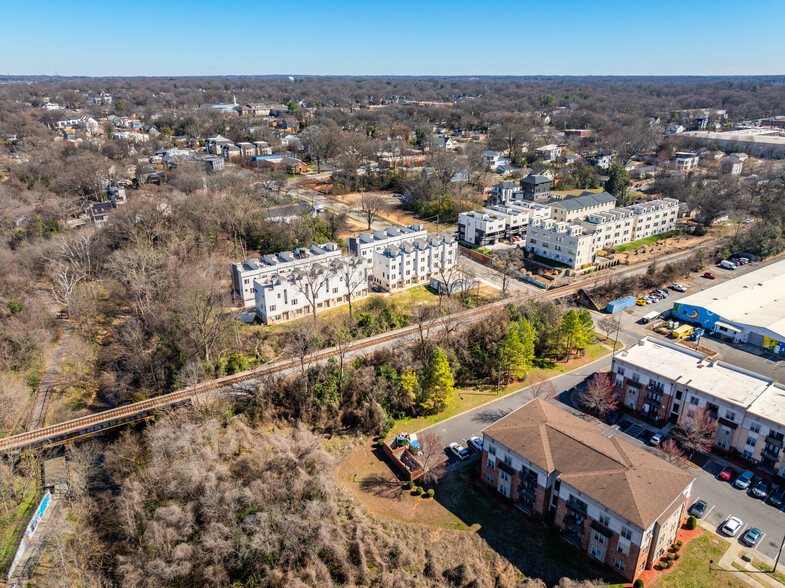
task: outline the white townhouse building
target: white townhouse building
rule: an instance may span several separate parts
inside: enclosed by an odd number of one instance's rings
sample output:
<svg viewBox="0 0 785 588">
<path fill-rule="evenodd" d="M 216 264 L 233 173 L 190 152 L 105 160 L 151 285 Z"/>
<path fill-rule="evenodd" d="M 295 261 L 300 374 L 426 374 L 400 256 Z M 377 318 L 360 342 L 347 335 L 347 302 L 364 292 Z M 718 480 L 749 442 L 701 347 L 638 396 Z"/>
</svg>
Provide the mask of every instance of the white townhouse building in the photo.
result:
<svg viewBox="0 0 785 588">
<path fill-rule="evenodd" d="M 429 281 L 431 277 L 438 277 L 443 270 L 450 270 L 455 267 L 457 258 L 457 242 L 449 236 L 432 236 L 425 239 L 417 239 L 385 247 L 381 252 L 375 251 L 373 255 L 372 275 L 371 279 L 372 283 L 388 291 L 401 289 Z"/>
<path fill-rule="evenodd" d="M 690 152 L 677 152 L 673 159 L 677 169 L 680 171 L 688 171 L 696 169 L 698 167 L 699 157 L 696 153 Z"/>
<path fill-rule="evenodd" d="M 280 277 L 286 275 L 294 269 L 306 267 L 315 262 L 324 263 L 341 257 L 341 251 L 336 243 L 325 243 L 320 245 L 312 245 L 308 248 L 296 249 L 292 252 L 281 252 L 277 254 L 265 255 L 260 259 L 251 259 L 231 265 L 231 272 L 233 295 L 237 301 L 246 307 L 253 306 L 255 298 L 254 289 L 254 280 L 262 281 L 275 275 Z"/>
<path fill-rule="evenodd" d="M 479 246 L 493 244 L 500 240 L 523 235 L 530 220 L 549 218 L 551 213 L 550 207 L 537 203 L 525 201 L 518 201 L 505 205 L 489 205 L 480 210 L 459 214 L 458 221 L 458 239 Z"/>
<path fill-rule="evenodd" d="M 347 240 L 347 249 L 349 253 L 364 259 L 369 267 L 373 264 L 373 253 L 382 251 L 389 245 L 395 245 L 401 242 L 427 238 L 427 230 L 420 224 L 412 224 L 407 226 L 392 227 L 375 231 L 369 234 L 361 233 L 356 237 L 352 237 Z"/>
<path fill-rule="evenodd" d="M 594 257 L 593 242 L 593 232 L 581 224 L 566 222 L 560 222 L 553 219 L 532 220 L 527 229 L 525 249 L 543 257 L 565 264 L 573 268 L 579 268 L 592 262 Z"/>
<path fill-rule="evenodd" d="M 264 280 L 254 280 L 253 285 L 256 314 L 259 320 L 265 324 L 280 323 L 310 315 L 313 311 L 312 304 L 316 304 L 316 313 L 348 303 L 351 297 L 352 302 L 368 296 L 368 269 L 364 261 L 356 257 L 347 256 L 330 260 L 321 260 L 308 266 L 300 266 L 285 274 L 275 274 Z"/>
<path fill-rule="evenodd" d="M 634 232 L 629 240 L 633 241 L 675 229 L 680 204 L 678 200 L 671 198 L 665 198 L 657 200 L 633 205 L 624 208 L 631 210 L 635 216 Z"/>
</svg>

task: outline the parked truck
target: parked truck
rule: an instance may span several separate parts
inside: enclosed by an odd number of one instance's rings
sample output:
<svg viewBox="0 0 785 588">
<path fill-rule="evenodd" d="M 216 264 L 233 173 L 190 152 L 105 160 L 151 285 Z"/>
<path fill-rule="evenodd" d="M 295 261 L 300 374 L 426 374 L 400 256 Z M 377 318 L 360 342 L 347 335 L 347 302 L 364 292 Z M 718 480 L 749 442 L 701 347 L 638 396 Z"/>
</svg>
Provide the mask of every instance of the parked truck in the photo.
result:
<svg viewBox="0 0 785 588">
<path fill-rule="evenodd" d="M 637 300 L 635 296 L 629 296 L 609 302 L 606 307 L 606 311 L 611 314 L 613 314 L 622 310 L 635 306 L 636 300 Z"/>
<path fill-rule="evenodd" d="M 652 321 L 659 318 L 661 314 L 657 311 L 653 311 L 645 315 L 640 319 L 642 324 L 647 324 Z"/>
<path fill-rule="evenodd" d="M 693 333 L 694 329 L 692 326 L 686 324 L 672 330 L 671 335 L 676 339 L 681 339 L 690 335 Z"/>
</svg>

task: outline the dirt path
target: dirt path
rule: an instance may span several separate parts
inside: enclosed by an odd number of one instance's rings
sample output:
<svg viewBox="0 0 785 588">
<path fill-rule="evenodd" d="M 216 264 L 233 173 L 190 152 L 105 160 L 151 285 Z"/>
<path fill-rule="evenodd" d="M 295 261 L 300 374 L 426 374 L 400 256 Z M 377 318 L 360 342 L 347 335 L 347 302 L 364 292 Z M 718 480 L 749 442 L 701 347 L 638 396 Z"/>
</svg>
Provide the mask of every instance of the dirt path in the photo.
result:
<svg viewBox="0 0 785 588">
<path fill-rule="evenodd" d="M 35 394 L 26 430 L 30 431 L 44 426 L 49 401 L 54 388 L 58 371 L 63 359 L 66 347 L 66 343 L 73 333 L 73 326 L 66 320 L 58 319 L 58 323 L 62 331 L 61 337 L 54 347 L 50 356 L 45 370 Z"/>
</svg>

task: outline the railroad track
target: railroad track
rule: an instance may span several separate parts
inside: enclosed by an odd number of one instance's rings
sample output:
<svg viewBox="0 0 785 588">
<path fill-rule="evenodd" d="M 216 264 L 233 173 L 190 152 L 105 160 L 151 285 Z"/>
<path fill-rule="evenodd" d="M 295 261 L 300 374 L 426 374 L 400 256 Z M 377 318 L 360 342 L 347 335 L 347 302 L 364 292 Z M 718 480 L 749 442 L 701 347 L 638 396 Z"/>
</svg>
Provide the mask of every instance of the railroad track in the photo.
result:
<svg viewBox="0 0 785 588">
<path fill-rule="evenodd" d="M 92 434 L 142 419 L 150 418 L 156 411 L 191 399 L 201 394 L 223 389 L 300 367 L 300 358 L 295 358 L 261 366 L 248 371 L 205 382 L 198 385 L 150 399 L 11 436 L 0 440 L 0 452 L 8 452 L 36 446 L 58 444 L 68 440 Z M 616 277 L 640 272 L 650 264 L 642 263 L 625 269 L 599 279 L 586 279 L 557 289 L 533 293 L 531 297 L 554 300 L 575 294 L 579 289 Z M 417 335 L 420 327 L 414 325 L 351 343 L 343 350 L 345 354 L 355 353 L 385 343 Z M 438 319 L 429 325 L 426 330 L 436 329 L 449 321 L 470 322 L 507 305 L 516 298 L 510 298 Z M 309 365 L 337 356 L 342 352 L 337 348 L 328 348 L 307 356 L 302 363 Z M 688 250 L 661 257 L 657 262 L 666 263 L 692 255 L 694 251 Z"/>
<path fill-rule="evenodd" d="M 92 434 L 142 419 L 150 418 L 156 411 L 191 399 L 201 394 L 223 389 L 300 367 L 300 358 L 296 358 L 266 365 L 247 371 L 202 383 L 195 386 L 132 404 L 108 410 L 0 439 L 0 452 L 8 452 L 36 446 L 58 444 L 68 440 Z M 417 335 L 420 327 L 414 325 L 351 343 L 342 352 L 346 354 L 352 354 L 385 343 Z M 468 321 L 475 320 L 508 304 L 508 299 L 438 319 L 428 326 L 427 330 L 438 328 L 448 321 Z M 337 348 L 328 348 L 305 357 L 304 364 L 309 365 L 340 355 L 341 350 Z"/>
</svg>

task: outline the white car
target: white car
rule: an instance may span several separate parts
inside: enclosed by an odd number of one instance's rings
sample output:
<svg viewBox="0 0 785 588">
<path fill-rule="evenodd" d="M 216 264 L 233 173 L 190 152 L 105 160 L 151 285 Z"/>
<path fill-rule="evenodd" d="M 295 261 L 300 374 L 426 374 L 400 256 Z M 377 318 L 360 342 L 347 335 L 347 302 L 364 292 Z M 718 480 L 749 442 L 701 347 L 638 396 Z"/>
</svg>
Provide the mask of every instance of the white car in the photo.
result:
<svg viewBox="0 0 785 588">
<path fill-rule="evenodd" d="M 733 537 L 739 531 L 743 524 L 741 520 L 735 517 L 730 517 L 722 526 L 720 530 L 726 535 Z"/>
<path fill-rule="evenodd" d="M 660 446 L 664 438 L 663 434 L 661 433 L 657 433 L 651 437 L 650 441 L 651 445 L 655 446 L 656 447 Z"/>
<path fill-rule="evenodd" d="M 467 441 L 469 446 L 473 448 L 479 452 L 483 452 L 483 440 L 475 436 L 471 436 Z"/>
<path fill-rule="evenodd" d="M 464 460 L 470 456 L 470 451 L 458 443 L 453 442 L 449 444 L 449 448 L 456 457 L 461 460 Z"/>
</svg>

